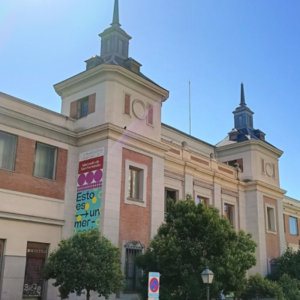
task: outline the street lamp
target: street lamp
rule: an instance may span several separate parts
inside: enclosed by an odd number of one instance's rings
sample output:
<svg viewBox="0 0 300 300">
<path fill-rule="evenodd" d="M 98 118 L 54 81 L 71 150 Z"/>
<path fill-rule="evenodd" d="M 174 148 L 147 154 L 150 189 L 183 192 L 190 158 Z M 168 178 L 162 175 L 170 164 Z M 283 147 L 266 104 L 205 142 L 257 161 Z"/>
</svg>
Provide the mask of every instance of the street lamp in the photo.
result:
<svg viewBox="0 0 300 300">
<path fill-rule="evenodd" d="M 206 283 L 207 285 L 207 300 L 209 300 L 209 284 L 211 284 L 213 280 L 214 275 L 212 271 L 207 268 L 207 269 L 202 272 L 201 277 L 202 275 L 202 279 L 205 285 Z"/>
</svg>

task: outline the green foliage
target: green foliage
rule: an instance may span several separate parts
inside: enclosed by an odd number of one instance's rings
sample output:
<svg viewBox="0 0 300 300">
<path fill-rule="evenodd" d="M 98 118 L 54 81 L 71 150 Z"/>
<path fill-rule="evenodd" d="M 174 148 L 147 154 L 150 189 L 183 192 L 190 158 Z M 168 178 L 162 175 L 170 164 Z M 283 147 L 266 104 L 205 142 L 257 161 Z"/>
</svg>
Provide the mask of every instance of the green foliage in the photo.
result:
<svg viewBox="0 0 300 300">
<path fill-rule="evenodd" d="M 186 201 L 180 201 L 175 204 L 169 200 L 169 211 L 166 215 L 165 223 L 160 227 L 145 254 L 137 258 L 137 263 L 144 271 L 142 279 L 141 299 L 147 299 L 147 292 L 148 272 L 161 272 L 160 300 L 205 299 L 206 287 L 202 281 L 201 273 L 208 267 L 213 271 L 215 275 L 211 290 L 211 297 L 218 299 L 222 291 L 227 292 L 233 291 L 237 294 L 241 293 L 245 288 L 247 281 L 245 276 L 248 269 L 255 265 L 256 261 L 254 255 L 256 245 L 251 239 L 251 235 L 246 234 L 242 231 L 236 233 L 225 218 L 220 217 L 218 210 L 212 207 L 207 208 L 201 203 L 196 205 L 189 195 Z"/>
<path fill-rule="evenodd" d="M 256 274 L 256 275 L 250 277 L 247 284 L 247 287 L 242 296 L 242 299 L 263 298 L 276 298 L 276 300 L 285 300 L 282 288 L 281 287 L 278 283 L 263 278 L 260 274 Z"/>
<path fill-rule="evenodd" d="M 61 241 L 57 250 L 51 253 L 48 261 L 45 266 L 43 276 L 47 280 L 52 278 L 56 280 L 53 286 L 58 286 L 62 299 L 66 299 L 70 293 L 75 293 L 80 296 L 83 290 L 87 290 L 87 300 L 90 296 L 90 291 L 95 291 L 101 296 L 108 298 L 110 294 L 115 293 L 123 289 L 124 283 L 124 278 L 121 271 L 120 260 L 120 250 L 116 247 L 107 239 L 101 235 L 97 229 L 87 231 L 78 233 L 68 239 Z"/>
<path fill-rule="evenodd" d="M 270 276 L 270 278 L 274 280 L 278 280 L 285 274 L 289 275 L 291 278 L 296 279 L 300 282 L 300 248 L 298 251 L 294 251 L 291 247 L 287 246 L 287 248 L 284 254 L 278 258 L 274 259 L 274 264 L 275 262 L 276 269 L 275 273 Z"/>
<path fill-rule="evenodd" d="M 285 298 L 289 300 L 300 300 L 300 282 L 296 279 L 292 279 L 289 275 L 285 274 L 280 278 L 279 283 L 282 288 Z"/>
</svg>

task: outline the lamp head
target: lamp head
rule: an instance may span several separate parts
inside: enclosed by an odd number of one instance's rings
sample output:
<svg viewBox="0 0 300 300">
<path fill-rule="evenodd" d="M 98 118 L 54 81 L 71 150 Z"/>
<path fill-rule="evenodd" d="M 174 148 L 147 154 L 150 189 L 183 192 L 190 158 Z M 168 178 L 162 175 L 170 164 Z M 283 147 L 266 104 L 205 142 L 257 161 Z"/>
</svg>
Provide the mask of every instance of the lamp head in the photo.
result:
<svg viewBox="0 0 300 300">
<path fill-rule="evenodd" d="M 207 269 L 203 271 L 201 275 L 202 277 L 203 282 L 206 284 L 211 284 L 213 280 L 214 275 L 212 271 L 207 268 Z"/>
</svg>

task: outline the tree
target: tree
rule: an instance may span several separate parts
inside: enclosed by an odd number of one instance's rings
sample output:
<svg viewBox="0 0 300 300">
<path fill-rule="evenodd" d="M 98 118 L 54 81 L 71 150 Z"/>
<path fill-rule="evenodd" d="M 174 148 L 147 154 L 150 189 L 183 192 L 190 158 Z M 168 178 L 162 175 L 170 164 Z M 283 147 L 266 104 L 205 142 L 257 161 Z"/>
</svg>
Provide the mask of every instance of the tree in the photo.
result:
<svg viewBox="0 0 300 300">
<path fill-rule="evenodd" d="M 148 272 L 152 271 L 161 272 L 160 300 L 205 299 L 206 286 L 202 282 L 201 274 L 206 267 L 210 268 L 215 275 L 211 290 L 211 296 L 218 299 L 222 291 L 226 293 L 232 291 L 238 294 L 242 292 L 247 284 L 246 271 L 256 264 L 254 253 L 256 245 L 251 239 L 251 235 L 241 231 L 237 233 L 231 228 L 228 220 L 220 216 L 218 209 L 211 207 L 207 208 L 203 203 L 196 205 L 189 195 L 185 201 L 180 201 L 175 204 L 168 200 L 169 211 L 166 215 L 165 222 L 158 230 L 157 234 L 151 242 L 145 254 L 137 258 L 137 265 L 143 269 L 141 299 L 147 299 L 147 292 Z"/>
<path fill-rule="evenodd" d="M 291 247 L 287 246 L 287 248 L 285 252 L 278 258 L 274 259 L 275 269 L 275 273 L 271 274 L 270 278 L 277 281 L 285 274 L 289 275 L 291 278 L 296 279 L 300 282 L 300 249 L 297 250 L 299 251 L 294 251 Z"/>
<path fill-rule="evenodd" d="M 285 298 L 289 300 L 299 300 L 300 298 L 300 282 L 296 279 L 292 279 L 289 275 L 285 274 L 280 278 L 280 279 L 278 282 L 279 284 L 282 288 Z"/>
<path fill-rule="evenodd" d="M 276 300 L 285 300 L 282 288 L 281 287 L 278 283 L 263 278 L 260 274 L 256 274 L 256 275 L 250 277 L 247 284 L 247 287 L 242 296 L 242 299 L 263 298 L 276 298 Z M 290 300 L 292 299 L 288 298 L 286 298 Z"/>
<path fill-rule="evenodd" d="M 77 233 L 69 239 L 62 240 L 59 244 L 58 249 L 51 253 L 48 261 L 45 266 L 43 275 L 46 280 L 51 279 L 55 279 L 54 286 L 59 287 L 59 290 L 61 299 L 66 299 L 71 292 L 81 296 L 82 291 L 86 289 L 86 299 L 89 300 L 91 291 L 95 291 L 101 296 L 108 298 L 110 294 L 115 293 L 123 289 L 124 283 L 124 278 L 121 271 L 120 258 L 120 250 L 116 247 L 107 239 L 101 235 L 96 228 L 91 230 Z"/>
</svg>

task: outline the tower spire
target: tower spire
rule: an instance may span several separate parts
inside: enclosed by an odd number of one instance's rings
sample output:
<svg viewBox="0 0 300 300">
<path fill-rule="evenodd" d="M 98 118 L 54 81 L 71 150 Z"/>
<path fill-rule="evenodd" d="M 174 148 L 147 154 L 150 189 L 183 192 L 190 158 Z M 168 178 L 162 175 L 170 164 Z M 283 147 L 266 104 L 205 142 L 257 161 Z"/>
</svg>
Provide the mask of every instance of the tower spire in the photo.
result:
<svg viewBox="0 0 300 300">
<path fill-rule="evenodd" d="M 113 19 L 113 20 L 111 25 L 114 26 L 120 27 L 122 25 L 119 22 L 119 1 L 117 0 L 115 0 L 114 4 Z"/>
<path fill-rule="evenodd" d="M 241 84 L 241 93 L 240 106 L 245 106 L 246 104 L 245 99 L 244 86 L 242 82 Z"/>
</svg>

